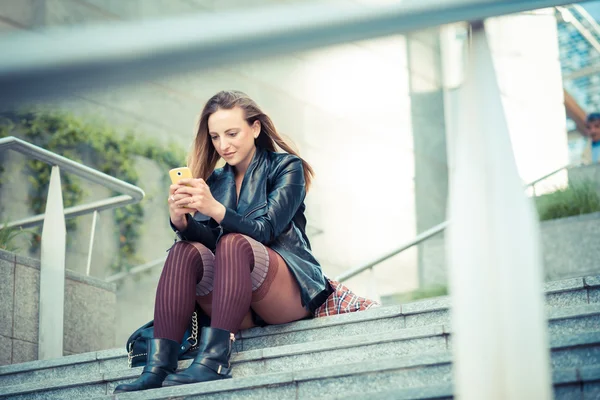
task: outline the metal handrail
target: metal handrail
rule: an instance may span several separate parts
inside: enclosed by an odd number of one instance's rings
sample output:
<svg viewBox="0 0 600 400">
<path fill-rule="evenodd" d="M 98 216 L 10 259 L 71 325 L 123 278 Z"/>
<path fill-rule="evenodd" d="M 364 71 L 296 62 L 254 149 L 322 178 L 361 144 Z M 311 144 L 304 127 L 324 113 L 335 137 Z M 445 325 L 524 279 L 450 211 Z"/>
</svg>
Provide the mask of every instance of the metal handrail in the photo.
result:
<svg viewBox="0 0 600 400">
<path fill-rule="evenodd" d="M 399 247 L 399 248 L 385 255 L 380 257 L 373 261 L 352 269 L 337 276 L 335 279 L 340 281 L 349 279 L 365 271 L 414 246 L 419 244 L 437 234 L 445 230 L 449 224 L 448 220 L 426 231 L 421 233 L 412 240 Z M 566 169 L 568 169 L 578 166 L 569 164 L 564 166 L 549 173 L 525 185 L 526 190 L 536 184 Z"/>
<path fill-rule="evenodd" d="M 352 269 L 339 275 L 335 279 L 338 281 L 343 281 L 351 278 L 367 270 L 372 268 L 378 264 L 420 243 L 445 230 L 451 221 L 446 221 L 426 231 L 421 233 L 412 240 L 406 243 L 397 249 L 389 253 L 382 256 L 375 260 L 361 266 Z"/>
<path fill-rule="evenodd" d="M 445 230 L 450 221 L 446 221 L 422 233 L 395 250 L 380 257 L 375 260 L 368 263 L 352 269 L 339 275 L 335 279 L 338 281 L 347 280 L 357 275 L 366 270 L 371 268 L 384 261 L 416 245 Z M 119 272 L 104 279 L 108 282 L 115 282 L 123 279 L 128 276 L 137 274 L 151 269 L 165 262 L 166 256 L 134 267 L 128 271 Z"/>
<path fill-rule="evenodd" d="M 45 213 L 22 220 L 0 225 L 0 229 L 7 227 L 29 227 L 44 223 L 41 236 L 40 261 L 39 296 L 38 357 L 43 360 L 63 356 L 63 342 L 66 252 L 66 218 L 73 217 L 93 212 L 93 216 L 86 272 L 89 276 L 91 263 L 96 223 L 99 211 L 139 202 L 143 199 L 144 193 L 142 189 L 59 155 L 14 137 L 0 138 L 0 151 L 12 150 L 51 165 L 51 169 Z M 60 175 L 61 169 L 110 189 L 125 194 L 86 204 L 64 209 Z"/>
<path fill-rule="evenodd" d="M 449 224 L 449 221 L 446 221 L 420 234 L 410 241 L 401 246 L 397 249 L 370 262 L 342 273 L 335 278 L 336 280 L 340 281 L 349 279 L 365 271 L 414 246 L 419 244 L 437 234 L 445 230 Z M 544 180 L 560 172 L 565 169 L 576 167 L 576 165 L 569 164 L 564 166 L 549 173 L 525 185 L 526 190 L 527 189 Z"/>
<path fill-rule="evenodd" d="M 66 171 L 92 182 L 103 186 L 116 192 L 120 192 L 123 194 L 116 196 L 82 205 L 78 205 L 64 209 L 65 218 L 71 218 L 87 214 L 91 212 L 105 210 L 120 207 L 141 201 L 144 197 L 144 192 L 141 188 L 86 166 L 12 136 L 0 139 L 0 152 L 7 150 L 13 150 L 51 165 L 55 165 Z M 42 224 L 44 220 L 45 214 L 40 214 L 35 216 L 4 224 L 0 224 L 0 229 L 7 227 L 30 227 Z"/>
<path fill-rule="evenodd" d="M 303 4 L 247 9 L 234 12 L 219 12 L 152 21 L 128 22 L 72 28 L 56 28 L 48 30 L 49 35 L 31 35 L 27 33 L 6 33 L 0 40 L 0 108 L 46 97 L 57 97 L 75 91 L 150 80 L 168 75 L 215 67 L 229 63 L 313 49 L 319 47 L 413 31 L 456 22 L 481 20 L 491 17 L 572 3 L 574 0 L 450 0 L 442 2 L 438 0 L 422 0 L 381 5 Z"/>
<path fill-rule="evenodd" d="M 577 165 L 568 164 L 555 170 L 525 185 L 525 189 L 533 188 L 533 196 L 535 196 L 535 185 L 540 182 L 562 171 L 566 169 L 570 169 L 576 167 Z"/>
<path fill-rule="evenodd" d="M 135 275 L 142 272 L 149 270 L 157 266 L 162 264 L 166 261 L 166 257 L 162 257 L 140 265 L 134 267 L 127 271 L 123 271 L 110 276 L 105 279 L 106 282 L 115 282 L 123 279 L 128 276 Z"/>
<path fill-rule="evenodd" d="M 123 279 L 129 276 L 135 275 L 149 270 L 161 265 L 166 261 L 166 257 L 162 257 L 136 266 L 127 271 L 122 271 L 110 276 L 105 279 L 108 282 L 115 282 Z M 323 233 L 324 231 L 319 228 L 312 228 L 315 230 L 311 233 L 308 233 L 309 236 L 314 237 Z"/>
<path fill-rule="evenodd" d="M 560 172 L 565 169 L 569 169 L 575 167 L 575 165 L 568 164 L 555 170 L 531 182 L 526 185 L 526 189 L 552 176 Z"/>
</svg>

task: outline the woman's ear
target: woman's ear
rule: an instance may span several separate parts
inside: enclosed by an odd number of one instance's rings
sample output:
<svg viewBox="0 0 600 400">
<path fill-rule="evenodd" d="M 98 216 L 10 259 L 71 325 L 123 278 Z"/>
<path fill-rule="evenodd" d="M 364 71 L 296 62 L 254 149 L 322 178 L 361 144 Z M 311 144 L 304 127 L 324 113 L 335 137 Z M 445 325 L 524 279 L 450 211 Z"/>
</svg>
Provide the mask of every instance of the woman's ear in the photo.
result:
<svg viewBox="0 0 600 400">
<path fill-rule="evenodd" d="M 260 134 L 261 128 L 261 124 L 259 120 L 255 120 L 252 126 L 252 130 L 254 138 L 257 139 Z"/>
</svg>

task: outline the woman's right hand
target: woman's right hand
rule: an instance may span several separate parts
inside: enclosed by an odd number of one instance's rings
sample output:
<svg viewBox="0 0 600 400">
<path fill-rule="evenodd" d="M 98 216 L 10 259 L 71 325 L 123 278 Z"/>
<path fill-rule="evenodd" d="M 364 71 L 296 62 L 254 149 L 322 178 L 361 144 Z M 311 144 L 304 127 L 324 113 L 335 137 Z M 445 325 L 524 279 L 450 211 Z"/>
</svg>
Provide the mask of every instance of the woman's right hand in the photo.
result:
<svg viewBox="0 0 600 400">
<path fill-rule="evenodd" d="M 173 184 L 170 186 L 168 199 L 170 219 L 173 224 L 179 231 L 183 231 L 187 227 L 187 223 L 186 214 L 190 213 L 193 214 L 196 210 L 191 208 L 183 207 L 174 204 L 179 200 L 186 197 L 190 197 L 190 194 L 175 194 L 175 191 L 183 186 L 177 184 Z"/>
</svg>

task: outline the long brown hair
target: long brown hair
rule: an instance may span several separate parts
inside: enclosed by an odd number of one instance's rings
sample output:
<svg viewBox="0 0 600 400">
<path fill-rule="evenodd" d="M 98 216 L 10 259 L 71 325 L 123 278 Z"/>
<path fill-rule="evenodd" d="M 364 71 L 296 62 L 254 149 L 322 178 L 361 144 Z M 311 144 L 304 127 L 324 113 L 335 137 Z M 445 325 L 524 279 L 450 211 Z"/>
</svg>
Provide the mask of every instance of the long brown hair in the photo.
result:
<svg viewBox="0 0 600 400">
<path fill-rule="evenodd" d="M 249 96 L 240 91 L 221 91 L 209 99 L 202 111 L 198 125 L 195 139 L 188 157 L 188 164 L 194 177 L 207 179 L 213 171 L 220 158 L 210 138 L 208 128 L 208 118 L 219 109 L 229 110 L 239 106 L 243 110 L 247 123 L 251 126 L 256 120 L 260 121 L 261 129 L 259 136 L 255 141 L 256 146 L 276 153 L 278 147 L 288 153 L 300 157 L 281 136 L 277 131 L 272 121 Z M 310 186 L 314 173 L 313 168 L 304 160 L 302 159 L 307 192 Z"/>
</svg>

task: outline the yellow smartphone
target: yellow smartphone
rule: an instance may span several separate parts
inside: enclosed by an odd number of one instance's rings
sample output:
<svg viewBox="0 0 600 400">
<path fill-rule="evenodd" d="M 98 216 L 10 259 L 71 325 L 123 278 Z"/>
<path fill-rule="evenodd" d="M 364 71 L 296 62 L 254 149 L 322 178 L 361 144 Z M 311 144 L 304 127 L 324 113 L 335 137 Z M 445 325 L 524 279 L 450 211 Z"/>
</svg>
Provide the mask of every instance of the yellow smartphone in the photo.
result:
<svg viewBox="0 0 600 400">
<path fill-rule="evenodd" d="M 172 169 L 169 171 L 169 175 L 173 184 L 178 184 L 178 183 L 181 179 L 188 178 L 193 178 L 191 170 L 187 167 L 179 167 L 181 168 L 176 168 Z"/>
</svg>

